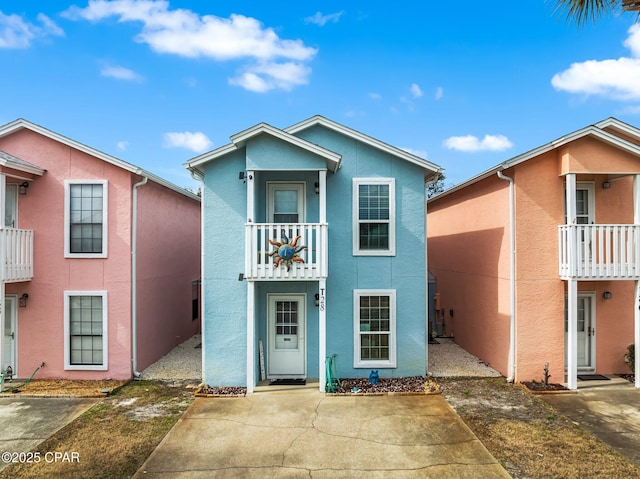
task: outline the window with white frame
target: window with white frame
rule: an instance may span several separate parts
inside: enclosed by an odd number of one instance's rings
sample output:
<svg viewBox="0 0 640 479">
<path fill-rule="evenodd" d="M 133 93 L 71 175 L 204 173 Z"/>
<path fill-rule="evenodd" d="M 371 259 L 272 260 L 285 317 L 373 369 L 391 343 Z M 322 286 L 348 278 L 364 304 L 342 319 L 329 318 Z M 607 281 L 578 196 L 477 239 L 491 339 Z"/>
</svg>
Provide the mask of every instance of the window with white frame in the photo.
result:
<svg viewBox="0 0 640 479">
<path fill-rule="evenodd" d="M 353 183 L 353 255 L 388 256 L 395 256 L 395 180 L 391 178 L 354 178 Z"/>
<path fill-rule="evenodd" d="M 107 370 L 107 293 L 103 291 L 66 291 L 64 295 L 65 307 L 64 322 L 65 370 Z"/>
<path fill-rule="evenodd" d="M 91 258 L 100 257 L 107 257 L 107 223 L 108 185 L 106 181 L 89 181 L 65 180 L 65 257 Z"/>
<path fill-rule="evenodd" d="M 354 290 L 354 367 L 359 368 L 377 367 L 375 368 L 396 367 L 396 290 Z"/>
</svg>

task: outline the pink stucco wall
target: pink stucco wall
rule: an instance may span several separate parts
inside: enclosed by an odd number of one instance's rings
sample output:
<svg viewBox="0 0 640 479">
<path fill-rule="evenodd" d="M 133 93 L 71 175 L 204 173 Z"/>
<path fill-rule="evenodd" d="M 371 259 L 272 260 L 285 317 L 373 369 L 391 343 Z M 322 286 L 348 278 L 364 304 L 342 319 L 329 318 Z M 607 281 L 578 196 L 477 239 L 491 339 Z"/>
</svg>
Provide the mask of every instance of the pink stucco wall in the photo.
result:
<svg viewBox="0 0 640 479">
<path fill-rule="evenodd" d="M 506 374 L 508 359 L 509 317 L 509 256 L 508 183 L 495 176 L 431 203 L 428 207 L 428 225 L 429 269 L 436 276 L 441 308 L 444 312 L 445 334 L 454 337 L 454 341 L 473 354 L 482 358 L 493 367 Z"/>
<path fill-rule="evenodd" d="M 18 195 L 18 228 L 34 229 L 34 277 L 32 281 L 7 285 L 6 294 L 29 294 L 27 307 L 18 309 L 17 329 L 18 367 L 17 374 L 22 377 L 29 376 L 43 361 L 46 365 L 38 373 L 38 377 L 93 379 L 107 378 L 122 379 L 132 377 L 131 319 L 132 295 L 131 281 L 132 185 L 142 178 L 126 170 L 25 128 L 0 139 L 0 149 L 47 170 L 45 174 L 32 182 L 25 195 Z M 140 190 L 139 219 L 142 226 L 138 246 L 141 255 L 139 310 L 140 314 L 139 369 L 156 360 L 198 329 L 190 319 L 191 280 L 199 278 L 199 202 L 154 183 L 150 182 Z M 64 370 L 64 291 L 107 291 L 108 307 L 108 369 L 104 371 Z M 108 180 L 108 257 L 97 259 L 64 258 L 64 179 Z"/>
<path fill-rule="evenodd" d="M 138 369 L 142 370 L 172 348 L 200 331 L 200 317 L 192 320 L 192 281 L 200 279 L 200 202 L 174 192 L 160 185 L 149 182 L 138 190 L 138 306 Z"/>
<path fill-rule="evenodd" d="M 606 172 L 630 172 L 638 160 L 623 151 L 595 139 L 585 138 L 522 163 L 505 171 L 515 182 L 516 214 L 516 381 L 542 379 L 544 365 L 548 362 L 553 380 L 564 381 L 564 301 L 567 283 L 559 278 L 557 226 L 564 223 L 565 172 L 578 173 L 577 180 L 595 182 L 595 223 L 633 223 L 632 181 L 630 176 L 613 179 Z M 473 354 L 486 361 L 503 374 L 507 376 L 509 294 L 508 287 L 508 184 L 491 177 L 428 203 L 428 232 L 430 269 L 437 277 L 441 304 L 455 341 Z M 578 290 L 594 292 L 596 316 L 596 369 L 599 374 L 610 374 L 628 371 L 622 359 L 626 346 L 632 342 L 633 324 L 634 285 L 632 281 L 581 281 Z M 605 179 L 611 179 L 611 189 L 604 189 L 600 186 Z M 603 291 L 611 291 L 613 299 L 603 300 Z M 450 319 L 449 309 L 455 312 Z"/>
</svg>

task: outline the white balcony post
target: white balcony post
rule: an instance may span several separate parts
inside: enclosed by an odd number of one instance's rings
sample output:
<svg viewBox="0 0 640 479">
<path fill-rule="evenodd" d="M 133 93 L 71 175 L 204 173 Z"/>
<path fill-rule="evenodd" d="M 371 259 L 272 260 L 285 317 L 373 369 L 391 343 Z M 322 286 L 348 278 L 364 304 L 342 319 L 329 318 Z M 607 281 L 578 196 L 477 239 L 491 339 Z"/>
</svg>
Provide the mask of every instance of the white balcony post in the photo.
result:
<svg viewBox="0 0 640 479">
<path fill-rule="evenodd" d="M 255 295 L 255 282 L 251 281 L 247 281 L 247 342 L 246 367 L 247 393 L 253 393 L 254 389 L 255 379 L 254 371 L 255 367 Z"/>
<path fill-rule="evenodd" d="M 319 387 L 320 392 L 325 392 L 326 380 L 326 279 L 320 279 L 318 283 L 319 291 L 319 304 L 318 308 L 319 322 Z"/>
<path fill-rule="evenodd" d="M 634 333 L 635 355 L 635 387 L 640 389 L 640 318 L 640 281 L 636 280 L 635 283 L 634 314 Z"/>
<path fill-rule="evenodd" d="M 566 224 L 573 225 L 576 223 L 576 174 L 567 174 L 566 179 Z M 568 256 L 569 276 L 575 276 L 577 272 L 577 233 L 575 228 L 569 228 L 568 235 L 569 245 Z"/>
<path fill-rule="evenodd" d="M 567 359 L 567 378 L 568 388 L 573 390 L 577 388 L 577 281 L 573 279 L 567 280 L 568 298 L 568 328 L 567 349 L 566 353 Z"/>
<path fill-rule="evenodd" d="M 320 224 L 325 224 L 327 220 L 326 217 L 326 178 L 327 170 L 319 170 L 318 174 L 319 176 L 319 220 Z"/>
</svg>

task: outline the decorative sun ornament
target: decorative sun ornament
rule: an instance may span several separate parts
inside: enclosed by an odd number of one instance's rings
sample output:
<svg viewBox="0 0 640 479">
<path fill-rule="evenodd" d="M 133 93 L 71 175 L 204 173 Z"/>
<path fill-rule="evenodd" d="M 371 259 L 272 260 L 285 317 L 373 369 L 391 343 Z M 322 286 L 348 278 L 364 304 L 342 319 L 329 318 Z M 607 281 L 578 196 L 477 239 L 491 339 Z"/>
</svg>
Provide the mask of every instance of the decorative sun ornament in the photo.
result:
<svg viewBox="0 0 640 479">
<path fill-rule="evenodd" d="M 299 256 L 299 252 L 308 247 L 304 246 L 297 246 L 297 243 L 301 236 L 297 236 L 291 240 L 288 238 L 284 229 L 282 229 L 281 232 L 282 240 L 278 242 L 270 240 L 268 242 L 276 248 L 268 256 L 277 256 L 273 268 L 278 268 L 281 262 L 285 265 L 289 272 L 290 268 L 294 261 L 304 263 L 304 259 Z"/>
</svg>

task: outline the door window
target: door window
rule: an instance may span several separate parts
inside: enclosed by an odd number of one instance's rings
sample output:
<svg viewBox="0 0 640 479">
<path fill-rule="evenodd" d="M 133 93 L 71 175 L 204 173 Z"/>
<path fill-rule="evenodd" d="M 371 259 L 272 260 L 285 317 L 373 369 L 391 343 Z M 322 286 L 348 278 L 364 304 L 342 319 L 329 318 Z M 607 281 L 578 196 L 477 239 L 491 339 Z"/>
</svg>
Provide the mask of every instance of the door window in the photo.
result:
<svg viewBox="0 0 640 479">
<path fill-rule="evenodd" d="M 268 196 L 267 200 L 268 210 L 268 221 L 275 223 L 300 223 L 304 222 L 304 183 L 268 183 Z"/>
</svg>

